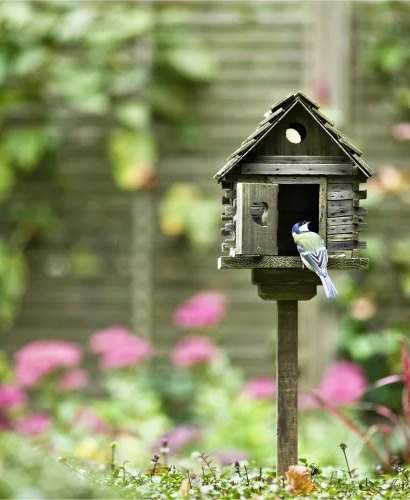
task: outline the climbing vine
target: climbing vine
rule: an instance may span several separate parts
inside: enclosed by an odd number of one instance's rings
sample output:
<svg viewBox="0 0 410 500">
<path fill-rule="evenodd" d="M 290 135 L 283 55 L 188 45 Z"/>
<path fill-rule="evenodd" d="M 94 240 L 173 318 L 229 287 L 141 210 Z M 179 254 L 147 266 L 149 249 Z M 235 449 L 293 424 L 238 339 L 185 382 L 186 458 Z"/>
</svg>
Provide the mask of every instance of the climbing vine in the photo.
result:
<svg viewBox="0 0 410 500">
<path fill-rule="evenodd" d="M 193 109 L 200 90 L 214 78 L 217 66 L 199 34 L 194 44 L 188 42 L 177 26 L 175 13 L 182 7 L 174 2 L 119 2 L 24 1 L 20 2 L 1 2 L 0 7 L 0 199 L 0 324 L 11 325 L 25 289 L 28 273 L 25 251 L 30 244 L 62 238 L 64 226 L 55 209 L 59 188 L 56 178 L 56 155 L 63 142 L 66 124 L 73 118 L 78 122 L 89 119 L 101 120 L 112 169 L 113 180 L 121 190 L 134 191 L 152 186 L 158 154 L 158 145 L 152 122 L 162 124 L 174 133 L 184 147 L 192 146 L 196 133 Z"/>
</svg>

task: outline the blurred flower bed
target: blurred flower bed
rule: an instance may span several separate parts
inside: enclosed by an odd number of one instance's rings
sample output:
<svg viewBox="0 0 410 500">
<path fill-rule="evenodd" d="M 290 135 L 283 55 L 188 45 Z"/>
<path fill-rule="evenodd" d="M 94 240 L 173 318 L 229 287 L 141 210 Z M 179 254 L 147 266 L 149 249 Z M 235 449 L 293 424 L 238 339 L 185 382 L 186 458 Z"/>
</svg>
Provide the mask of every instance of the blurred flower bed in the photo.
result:
<svg viewBox="0 0 410 500">
<path fill-rule="evenodd" d="M 73 457 L 105 466 L 111 461 L 111 443 L 115 441 L 117 463 L 128 461 L 135 467 L 146 467 L 155 454 L 166 464 L 171 459 L 182 465 L 193 451 L 205 451 L 221 466 L 244 460 L 257 460 L 261 465 L 271 463 L 275 455 L 275 407 L 276 385 L 274 380 L 266 377 L 246 380 L 241 371 L 232 366 L 225 351 L 218 344 L 218 326 L 226 313 L 227 299 L 218 292 L 208 291 L 196 294 L 176 309 L 173 320 L 181 330 L 181 338 L 172 349 L 166 367 L 159 368 L 155 351 L 148 340 L 138 337 L 121 325 L 114 325 L 90 335 L 87 348 L 98 360 L 97 373 L 88 373 L 82 363 L 85 352 L 81 346 L 60 340 L 36 340 L 24 346 L 9 361 L 3 354 L 0 365 L 0 423 L 2 432 L 7 435 L 21 435 L 56 456 Z M 379 382 L 377 387 L 369 385 L 362 368 L 355 363 L 341 360 L 328 367 L 318 388 L 310 393 L 300 394 L 300 455 L 311 457 L 322 465 L 344 464 L 338 443 L 348 442 L 356 466 L 369 467 L 377 463 L 387 469 L 394 460 L 402 462 L 408 457 L 395 441 L 398 431 L 409 440 L 407 426 L 401 416 L 380 405 L 366 406 L 363 398 L 368 392 L 392 383 L 399 383 L 403 378 L 397 375 Z M 363 409 L 389 421 L 369 428 L 358 416 Z M 404 387 L 410 388 L 409 369 L 410 363 L 403 344 Z M 385 442 L 387 448 L 373 456 L 374 448 Z M 405 415 L 409 407 L 406 389 Z"/>
</svg>

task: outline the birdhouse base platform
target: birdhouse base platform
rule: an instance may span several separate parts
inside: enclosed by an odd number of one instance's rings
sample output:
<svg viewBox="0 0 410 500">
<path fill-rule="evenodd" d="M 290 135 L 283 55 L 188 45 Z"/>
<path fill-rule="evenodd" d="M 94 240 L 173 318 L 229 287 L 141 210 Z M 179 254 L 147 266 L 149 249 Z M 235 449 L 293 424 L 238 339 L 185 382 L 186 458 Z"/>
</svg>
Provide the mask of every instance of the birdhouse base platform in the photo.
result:
<svg viewBox="0 0 410 500">
<path fill-rule="evenodd" d="M 297 269 L 302 270 L 302 263 L 300 257 L 272 256 L 223 256 L 218 259 L 218 269 L 272 269 L 276 270 L 293 269 Z M 369 258 L 349 258 L 334 256 L 329 256 L 327 269 L 352 270 L 363 270 L 369 268 Z M 304 272 L 314 274 L 306 269 Z"/>
</svg>

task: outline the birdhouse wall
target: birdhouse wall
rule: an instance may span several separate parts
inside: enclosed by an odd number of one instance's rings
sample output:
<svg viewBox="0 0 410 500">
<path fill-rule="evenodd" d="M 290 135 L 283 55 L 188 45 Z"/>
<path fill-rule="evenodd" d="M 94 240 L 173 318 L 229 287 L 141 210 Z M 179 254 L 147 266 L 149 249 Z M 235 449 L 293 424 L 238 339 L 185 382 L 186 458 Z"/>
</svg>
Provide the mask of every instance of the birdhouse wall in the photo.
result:
<svg viewBox="0 0 410 500">
<path fill-rule="evenodd" d="M 231 256 L 246 254 L 254 254 L 250 249 L 237 251 L 238 247 L 238 229 L 241 232 L 240 239 L 244 238 L 243 231 L 243 224 L 238 228 L 237 194 L 238 179 L 241 183 L 272 184 L 278 184 L 277 211 L 277 254 L 267 241 L 260 252 L 255 254 L 263 255 L 296 256 L 297 252 L 291 234 L 291 227 L 299 220 L 311 220 L 311 230 L 319 233 L 325 241 L 329 255 L 342 254 L 349 258 L 358 256 L 359 249 L 367 248 L 361 234 L 366 226 L 365 221 L 366 209 L 360 206 L 361 200 L 366 199 L 366 189 L 359 186 L 366 180 L 358 176 L 332 176 L 328 177 L 302 176 L 247 176 L 232 173 L 229 177 L 231 182 L 224 180 L 223 211 L 222 218 L 225 224 L 221 232 L 227 238 L 223 246 L 223 251 L 229 251 Z"/>
<path fill-rule="evenodd" d="M 365 189 L 360 189 L 360 178 L 356 177 L 346 178 L 331 178 L 328 180 L 327 199 L 327 234 L 326 243 L 329 254 L 343 254 L 347 257 L 354 257 L 358 256 L 359 249 L 366 249 L 366 242 L 361 240 L 361 234 L 365 227 L 364 219 L 367 213 L 366 209 L 360 206 L 360 201 L 366 198 L 367 193 Z"/>
</svg>

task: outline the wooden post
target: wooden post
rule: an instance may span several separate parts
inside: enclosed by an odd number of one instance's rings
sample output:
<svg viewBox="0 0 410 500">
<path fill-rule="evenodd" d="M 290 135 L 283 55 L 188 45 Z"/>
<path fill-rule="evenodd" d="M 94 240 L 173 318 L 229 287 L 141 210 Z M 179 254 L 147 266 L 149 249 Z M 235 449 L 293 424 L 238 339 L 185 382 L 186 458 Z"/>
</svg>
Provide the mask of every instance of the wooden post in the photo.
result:
<svg viewBox="0 0 410 500">
<path fill-rule="evenodd" d="M 298 425 L 297 420 L 298 404 L 298 300 L 277 300 L 278 320 L 277 347 L 276 351 L 277 361 L 276 365 L 277 395 L 277 476 L 283 475 L 291 465 L 296 465 L 298 458 Z"/>
</svg>

